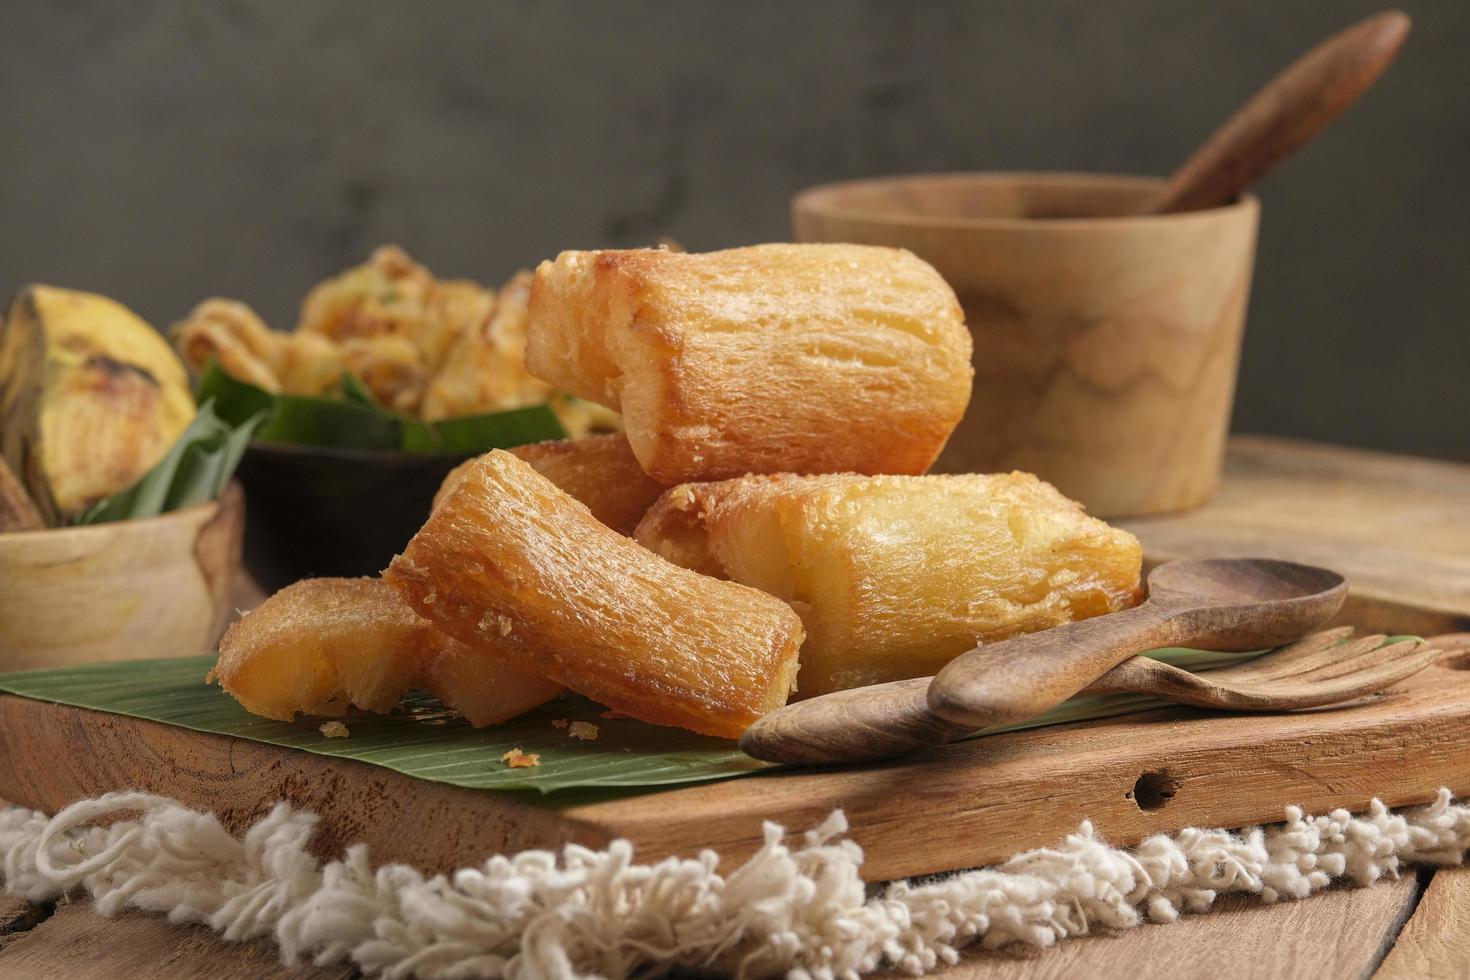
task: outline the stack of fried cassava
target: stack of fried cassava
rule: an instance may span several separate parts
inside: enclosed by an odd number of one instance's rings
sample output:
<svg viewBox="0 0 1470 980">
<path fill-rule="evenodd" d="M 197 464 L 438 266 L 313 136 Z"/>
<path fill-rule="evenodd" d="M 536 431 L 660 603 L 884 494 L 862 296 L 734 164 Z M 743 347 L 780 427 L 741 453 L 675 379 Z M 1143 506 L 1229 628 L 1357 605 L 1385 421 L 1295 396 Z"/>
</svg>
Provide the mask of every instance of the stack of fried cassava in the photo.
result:
<svg viewBox="0 0 1470 980">
<path fill-rule="evenodd" d="M 553 386 L 622 413 L 626 432 L 493 452 L 466 463 L 448 477 L 425 524 L 379 580 L 301 582 L 271 598 L 225 635 L 215 676 L 248 710 L 274 718 L 392 709 L 409 689 L 424 688 L 477 725 L 501 721 L 570 689 L 634 718 L 730 738 L 790 698 L 930 673 L 974 645 L 1118 610 L 1139 598 L 1140 546 L 1030 474 L 924 475 L 965 411 L 971 388 L 971 341 L 954 294 L 932 267 L 903 250 L 849 245 L 765 245 L 706 254 L 645 250 L 564 253 L 536 271 L 527 317 L 526 367 Z"/>
</svg>

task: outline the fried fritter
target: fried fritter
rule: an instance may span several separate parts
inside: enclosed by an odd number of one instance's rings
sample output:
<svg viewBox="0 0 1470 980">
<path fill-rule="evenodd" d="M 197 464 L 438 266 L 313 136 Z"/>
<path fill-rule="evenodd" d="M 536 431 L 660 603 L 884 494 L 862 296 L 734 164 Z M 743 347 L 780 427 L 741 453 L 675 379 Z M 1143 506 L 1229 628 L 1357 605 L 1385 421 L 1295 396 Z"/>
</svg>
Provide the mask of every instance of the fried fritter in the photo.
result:
<svg viewBox="0 0 1470 980">
<path fill-rule="evenodd" d="M 932 267 L 905 250 L 856 245 L 770 244 L 702 254 L 647 250 L 566 252 L 538 267 L 529 305 L 527 365 L 536 374 L 563 390 L 622 412 L 632 449 L 647 473 L 665 484 L 775 472 L 924 473 L 964 413 L 972 382 L 971 339 L 954 293 Z"/>
<path fill-rule="evenodd" d="M 286 722 L 298 715 L 338 717 L 350 706 L 382 713 L 395 708 L 409 689 L 422 686 L 477 726 L 505 721 L 557 695 L 560 686 L 536 674 L 517 669 L 495 655 L 493 637 L 471 646 L 446 636 L 412 611 L 396 592 L 378 579 L 323 578 L 302 580 L 276 593 L 228 630 L 220 643 L 220 658 L 209 679 L 217 681 L 251 713 Z"/>
<path fill-rule="evenodd" d="M 1081 507 L 1029 473 L 991 475 L 754 477 L 671 488 L 650 510 L 636 531 L 637 540 L 676 564 L 759 588 L 789 602 L 801 615 L 808 634 L 798 680 L 800 697 L 932 673 L 973 646 L 1126 608 L 1140 597 L 1141 547 L 1136 537 L 1084 514 Z"/>
<path fill-rule="evenodd" d="M 786 702 L 803 633 L 799 618 L 784 603 L 747 586 L 715 580 L 672 565 L 597 521 L 589 510 L 517 457 L 498 449 L 474 461 L 383 576 L 419 613 L 456 638 L 471 644 L 488 635 L 505 641 L 498 649 L 522 669 L 538 672 L 633 718 L 734 738 L 755 719 Z"/>
</svg>

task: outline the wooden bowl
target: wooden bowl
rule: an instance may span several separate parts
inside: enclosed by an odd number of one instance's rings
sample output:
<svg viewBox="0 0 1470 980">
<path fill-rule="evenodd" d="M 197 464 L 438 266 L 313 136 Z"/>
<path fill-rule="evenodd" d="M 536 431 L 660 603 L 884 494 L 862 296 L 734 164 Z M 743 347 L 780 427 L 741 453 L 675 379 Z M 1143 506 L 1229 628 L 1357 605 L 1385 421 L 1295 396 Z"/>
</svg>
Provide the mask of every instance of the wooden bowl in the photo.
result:
<svg viewBox="0 0 1470 980">
<path fill-rule="evenodd" d="M 970 408 L 935 468 L 946 472 L 1024 470 L 1039 474 L 1104 518 L 1176 511 L 1205 502 L 1212 494 L 1221 472 L 1252 270 L 1259 204 L 1249 195 L 1227 207 L 1165 216 L 1127 216 L 1164 185 L 1152 178 L 1054 173 L 958 174 L 881 178 L 822 186 L 801 192 L 792 200 L 795 235 L 799 241 L 851 242 L 905 247 L 933 264 L 956 290 L 975 340 L 975 384 Z"/>
<path fill-rule="evenodd" d="M 241 554 L 245 506 L 239 486 L 232 483 L 219 501 L 150 518 L 78 527 L 0 534 L 0 671 L 114 660 L 193 655 L 212 650 L 233 614 L 232 592 Z"/>
<path fill-rule="evenodd" d="M 470 457 L 463 455 L 429 455 L 391 451 L 258 442 L 249 445 L 237 473 L 247 495 L 245 566 L 257 583 L 269 593 L 306 576 L 376 576 L 407 543 L 428 516 L 433 496 L 450 469 Z"/>
</svg>

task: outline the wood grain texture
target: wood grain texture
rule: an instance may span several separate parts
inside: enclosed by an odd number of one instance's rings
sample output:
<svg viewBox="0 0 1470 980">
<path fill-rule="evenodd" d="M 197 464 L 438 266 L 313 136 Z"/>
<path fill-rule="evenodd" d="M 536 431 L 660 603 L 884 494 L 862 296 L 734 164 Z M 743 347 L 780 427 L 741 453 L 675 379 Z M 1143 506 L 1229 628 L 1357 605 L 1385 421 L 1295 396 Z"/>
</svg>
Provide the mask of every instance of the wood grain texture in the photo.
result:
<svg viewBox="0 0 1470 980">
<path fill-rule="evenodd" d="M 1121 932 L 1106 931 L 1064 942 L 1048 951 L 1016 947 L 1002 952 L 973 952 L 955 966 L 929 975 L 936 980 L 1091 980 L 1114 977 L 1135 980 L 1173 980 L 1227 976 L 1234 980 L 1309 980 L 1368 977 L 1410 909 L 1419 887 L 1413 874 L 1365 888 L 1337 888 L 1304 900 L 1264 904 L 1252 897 L 1223 896 L 1208 915 L 1188 915 L 1165 927 L 1149 925 Z"/>
<path fill-rule="evenodd" d="M 242 550 L 244 506 L 239 486 L 232 484 L 220 500 L 151 518 L 94 525 L 0 534 L 0 670 L 15 670 L 98 661 L 193 655 L 212 648 L 233 612 L 230 600 Z"/>
<path fill-rule="evenodd" d="M 1277 438 L 1239 435 L 1231 440 L 1224 481 L 1215 497 L 1202 508 L 1178 515 L 1118 522 L 1142 540 L 1147 565 L 1184 557 L 1271 557 L 1331 568 L 1347 576 L 1353 588 L 1337 622 L 1353 624 L 1363 631 L 1428 635 L 1470 629 L 1470 466 Z"/>
<path fill-rule="evenodd" d="M 5 893 L 0 893 L 0 951 L 50 915 L 52 910 L 49 905 L 34 905 L 24 899 Z"/>
<path fill-rule="evenodd" d="M 1298 149 L 1361 97 L 1392 61 L 1409 33 L 1410 18 L 1400 10 L 1389 10 L 1359 22 L 1319 44 L 1281 72 L 1241 107 L 1175 172 L 1163 194 L 1146 209 L 1150 213 L 1180 212 L 1228 204 L 1285 158 Z"/>
<path fill-rule="evenodd" d="M 1165 183 L 1149 179 L 1072 174 L 942 174 L 854 181 L 806 190 L 792 201 L 797 240 L 903 246 L 935 266 L 956 291 L 973 337 L 975 377 L 970 406 L 935 467 L 940 472 L 992 472 L 1016 469 L 1036 473 L 1104 518 L 1174 511 L 1208 500 L 1220 475 L 1253 262 L 1259 204 L 1250 195 L 1227 207 L 1167 216 L 1128 217 L 1156 198 Z"/>
<path fill-rule="evenodd" d="M 263 941 L 237 944 L 221 942 L 204 926 L 171 924 L 162 917 L 132 912 L 112 919 L 97 917 L 89 904 L 60 905 L 53 915 L 0 950 L 0 980 L 116 980 L 131 977 L 153 977 L 183 980 L 347 980 L 358 975 L 354 967 L 282 967 L 275 947 Z"/>
<path fill-rule="evenodd" d="M 1412 916 L 1399 934 L 1393 947 L 1374 976 L 1374 980 L 1463 980 L 1470 977 L 1470 866 L 1436 869 Z"/>
<path fill-rule="evenodd" d="M 71 801 L 125 788 L 170 795 L 189 805 L 214 812 L 228 827 L 239 832 L 266 814 L 279 799 L 322 815 L 322 831 L 312 843 L 319 858 L 336 858 L 351 842 L 367 842 L 376 860 L 405 862 L 435 872 L 474 863 L 488 855 L 577 840 L 600 846 L 611 839 L 603 829 L 543 806 L 535 794 L 494 794 L 426 782 L 379 767 L 120 716 L 0 695 L 0 782 L 0 798 L 53 813 Z"/>
<path fill-rule="evenodd" d="M 644 860 L 712 848 L 732 861 L 757 849 L 765 819 L 802 831 L 841 807 L 868 856 L 863 875 L 873 881 L 993 863 L 1024 849 L 1053 844 L 1089 817 L 1112 842 L 1123 844 L 1190 825 L 1235 827 L 1280 819 L 1285 805 L 1299 803 L 1310 812 L 1364 808 L 1375 794 L 1391 805 L 1428 801 L 1440 785 L 1470 793 L 1470 673 L 1459 656 L 1407 680 L 1400 690 L 1349 707 L 1270 716 L 1237 715 L 1174 709 L 972 740 L 915 755 L 897 764 L 782 772 L 597 802 L 488 793 L 432 784 L 363 764 L 9 696 L 0 697 L 0 797 L 52 812 L 76 799 L 126 787 L 167 793 L 194 807 L 212 810 L 238 832 L 282 797 L 322 814 L 316 852 L 333 856 L 353 842 L 367 841 L 377 861 L 406 861 L 433 871 L 476 863 L 491 854 L 576 841 L 596 847 L 618 836 L 632 840 Z"/>
</svg>

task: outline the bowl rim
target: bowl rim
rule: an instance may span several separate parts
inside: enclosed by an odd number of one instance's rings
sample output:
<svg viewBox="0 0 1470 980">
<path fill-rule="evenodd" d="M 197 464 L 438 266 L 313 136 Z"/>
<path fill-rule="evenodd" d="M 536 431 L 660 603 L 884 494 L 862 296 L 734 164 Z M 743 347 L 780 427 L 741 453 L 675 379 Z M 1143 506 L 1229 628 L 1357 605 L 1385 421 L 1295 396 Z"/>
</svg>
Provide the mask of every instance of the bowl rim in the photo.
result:
<svg viewBox="0 0 1470 980">
<path fill-rule="evenodd" d="M 818 184 L 798 190 L 791 198 L 792 217 L 806 214 L 891 227 L 952 229 L 959 230 L 1045 229 L 1064 230 L 1100 229 L 1112 226 L 1136 226 L 1215 220 L 1242 212 L 1257 212 L 1260 200 L 1248 190 L 1235 201 L 1219 207 L 1164 214 L 1113 215 L 1090 217 L 1035 218 L 927 215 L 841 206 L 833 201 L 844 192 L 877 185 L 899 185 L 919 181 L 949 183 L 1027 182 L 1033 184 L 1082 184 L 1127 189 L 1162 189 L 1168 178 L 1147 175 L 1076 171 L 1016 170 L 1012 171 L 949 171 L 882 175 Z"/>
<path fill-rule="evenodd" d="M 293 457 L 311 457 L 347 460 L 355 462 L 394 462 L 406 459 L 419 460 L 463 461 L 483 453 L 420 453 L 396 449 L 323 445 L 252 439 L 247 445 L 247 452 L 255 451 Z"/>
<path fill-rule="evenodd" d="M 23 531 L 0 532 L 0 544 L 8 544 L 27 539 L 48 536 L 54 541 L 58 535 L 65 534 L 76 537 L 107 531 L 115 532 L 121 528 L 143 532 L 160 523 L 207 511 L 220 512 L 228 506 L 233 509 L 243 508 L 244 502 L 243 490 L 236 478 L 232 477 L 223 491 L 213 500 L 147 517 L 105 522 L 96 524 L 56 526 Z"/>
</svg>

